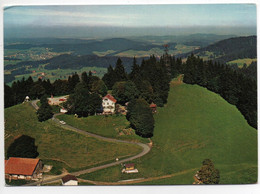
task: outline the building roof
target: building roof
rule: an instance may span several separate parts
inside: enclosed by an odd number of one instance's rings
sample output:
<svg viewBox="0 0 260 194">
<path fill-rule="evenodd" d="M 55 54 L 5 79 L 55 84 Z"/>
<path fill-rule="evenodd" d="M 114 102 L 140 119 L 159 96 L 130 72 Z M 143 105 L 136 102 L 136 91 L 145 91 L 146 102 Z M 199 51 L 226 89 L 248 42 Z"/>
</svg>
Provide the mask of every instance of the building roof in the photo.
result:
<svg viewBox="0 0 260 194">
<path fill-rule="evenodd" d="M 7 174 L 24 175 L 32 175 L 39 161 L 39 159 L 27 158 L 19 158 L 11 157 L 6 161 L 5 162 L 5 173 Z"/>
<path fill-rule="evenodd" d="M 150 104 L 150 108 L 156 108 L 158 106 L 156 104 L 152 103 Z"/>
<path fill-rule="evenodd" d="M 127 163 L 129 164 L 125 164 L 123 165 L 127 168 L 134 167 L 134 163 Z"/>
<path fill-rule="evenodd" d="M 113 95 L 108 94 L 104 97 L 103 98 L 103 99 L 107 98 L 108 99 L 115 103 L 118 101 L 112 96 Z"/>
<path fill-rule="evenodd" d="M 76 177 L 72 175 L 69 174 L 67 175 L 62 178 L 62 182 L 65 183 L 71 180 L 73 180 L 78 181 Z"/>
</svg>

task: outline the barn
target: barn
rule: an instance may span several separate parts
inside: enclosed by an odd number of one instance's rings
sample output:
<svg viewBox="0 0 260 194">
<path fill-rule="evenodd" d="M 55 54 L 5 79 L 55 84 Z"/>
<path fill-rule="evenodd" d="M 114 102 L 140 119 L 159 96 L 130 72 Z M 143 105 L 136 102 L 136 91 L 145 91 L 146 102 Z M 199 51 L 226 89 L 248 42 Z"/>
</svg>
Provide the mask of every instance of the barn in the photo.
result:
<svg viewBox="0 0 260 194">
<path fill-rule="evenodd" d="M 42 171 L 43 167 L 42 162 L 40 159 L 30 158 L 23 158 L 11 157 L 7 160 L 5 160 L 5 178 L 8 179 L 9 179 L 9 181 L 13 180 L 22 179 L 29 180 L 41 178 L 42 174 Z"/>
</svg>

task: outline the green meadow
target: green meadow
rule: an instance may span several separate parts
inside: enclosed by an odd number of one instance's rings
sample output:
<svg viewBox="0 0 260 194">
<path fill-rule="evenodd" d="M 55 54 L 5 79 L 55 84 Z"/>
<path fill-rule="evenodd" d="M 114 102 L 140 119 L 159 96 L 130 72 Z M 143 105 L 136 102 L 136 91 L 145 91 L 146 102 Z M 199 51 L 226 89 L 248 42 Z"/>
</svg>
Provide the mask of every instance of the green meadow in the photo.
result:
<svg viewBox="0 0 260 194">
<path fill-rule="evenodd" d="M 39 158 L 43 159 L 44 163 L 49 164 L 49 163 L 54 165 L 54 169 L 57 173 L 55 174 L 60 174 L 61 167 L 65 167 L 68 171 L 75 171 L 78 169 L 83 169 L 89 167 L 96 166 L 114 161 L 115 161 L 115 158 L 123 158 L 134 155 L 142 151 L 142 148 L 136 145 L 102 141 L 92 137 L 86 136 L 70 131 L 61 128 L 61 127 L 50 120 L 43 122 L 38 122 L 35 109 L 28 103 L 25 103 L 6 108 L 4 112 L 5 116 L 5 157 L 7 149 L 14 139 L 22 135 L 27 135 L 35 138 L 35 144 L 38 146 Z"/>
<path fill-rule="evenodd" d="M 134 130 L 129 127 L 130 123 L 129 122 L 124 115 L 109 115 L 105 116 L 103 115 L 91 116 L 87 117 L 75 118 L 74 115 L 70 115 L 64 114 L 65 115 L 60 115 L 56 117 L 66 122 L 67 124 L 92 133 L 103 136 L 108 137 L 125 140 L 137 142 L 149 143 L 148 139 L 140 137 L 135 134 Z"/>
<path fill-rule="evenodd" d="M 168 101 L 164 108 L 159 108 L 158 113 L 154 115 L 155 119 L 155 125 L 154 136 L 152 137 L 153 145 L 152 149 L 147 155 L 133 161 L 140 173 L 136 174 L 121 174 L 122 166 L 116 166 L 80 176 L 82 178 L 99 181 L 106 181 L 110 182 L 135 178 L 142 178 L 159 177 L 165 175 L 170 175 L 176 173 L 182 173 L 182 174 L 162 179 L 153 180 L 148 182 L 143 182 L 138 184 L 192 184 L 194 175 L 200 168 L 204 159 L 210 159 L 214 162 L 215 166 L 220 172 L 220 184 L 257 183 L 257 130 L 249 126 L 245 119 L 235 106 L 231 105 L 218 95 L 203 88 L 197 85 L 177 84 L 172 83 Z"/>
</svg>

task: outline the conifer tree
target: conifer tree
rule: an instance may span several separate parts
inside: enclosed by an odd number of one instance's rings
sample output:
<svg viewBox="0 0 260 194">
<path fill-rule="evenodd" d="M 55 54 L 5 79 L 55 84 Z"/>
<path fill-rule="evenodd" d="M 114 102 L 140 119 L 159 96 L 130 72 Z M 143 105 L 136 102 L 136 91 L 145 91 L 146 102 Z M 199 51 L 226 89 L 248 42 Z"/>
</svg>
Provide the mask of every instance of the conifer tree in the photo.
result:
<svg viewBox="0 0 260 194">
<path fill-rule="evenodd" d="M 114 68 L 115 78 L 115 82 L 122 81 L 126 81 L 127 79 L 127 75 L 125 71 L 125 69 L 122 63 L 122 61 L 119 57 L 116 63 L 115 70 Z"/>
<path fill-rule="evenodd" d="M 38 119 L 40 122 L 45 121 L 51 118 L 52 118 L 53 114 L 52 109 L 50 105 L 48 103 L 47 95 L 45 95 L 41 97 L 40 101 L 41 105 L 39 109 L 37 111 L 37 115 Z"/>
<path fill-rule="evenodd" d="M 116 81 L 116 78 L 115 73 L 111 65 L 110 64 L 107 70 L 107 73 L 105 73 L 102 79 L 109 90 L 111 90 Z"/>
<path fill-rule="evenodd" d="M 148 103 L 143 99 L 135 99 L 131 101 L 130 100 L 128 107 L 127 118 L 130 122 L 131 127 L 135 130 L 136 134 L 142 137 L 149 138 L 153 136 L 154 124 L 154 120 L 153 115 Z"/>
</svg>

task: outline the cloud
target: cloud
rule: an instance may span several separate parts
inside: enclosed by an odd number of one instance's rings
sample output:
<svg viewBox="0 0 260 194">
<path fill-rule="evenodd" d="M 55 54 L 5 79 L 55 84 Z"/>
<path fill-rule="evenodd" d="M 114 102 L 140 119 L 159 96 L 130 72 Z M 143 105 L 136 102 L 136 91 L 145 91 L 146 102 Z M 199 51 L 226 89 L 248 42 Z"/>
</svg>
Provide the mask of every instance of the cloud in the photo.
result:
<svg viewBox="0 0 260 194">
<path fill-rule="evenodd" d="M 38 9 L 11 9 L 9 8 L 6 14 L 8 14 L 20 16 L 52 16 L 65 17 L 84 18 L 88 18 L 105 19 L 109 18 L 110 19 L 118 19 L 127 18 L 132 17 L 130 18 L 136 19 L 141 16 L 138 14 L 132 14 L 122 15 L 106 13 L 92 13 L 85 11 L 79 11 L 81 12 L 75 11 L 66 11 L 58 10 Z"/>
</svg>

